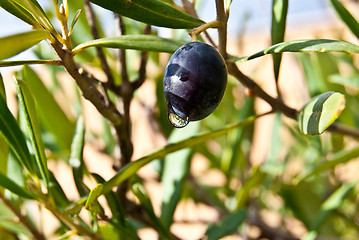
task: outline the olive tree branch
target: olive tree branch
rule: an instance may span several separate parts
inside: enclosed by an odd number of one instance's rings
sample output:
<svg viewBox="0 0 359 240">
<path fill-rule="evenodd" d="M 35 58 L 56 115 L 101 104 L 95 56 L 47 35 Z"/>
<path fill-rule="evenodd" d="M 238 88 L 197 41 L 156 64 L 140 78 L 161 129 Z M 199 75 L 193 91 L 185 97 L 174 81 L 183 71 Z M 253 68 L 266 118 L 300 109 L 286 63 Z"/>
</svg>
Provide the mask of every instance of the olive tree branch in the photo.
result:
<svg viewBox="0 0 359 240">
<path fill-rule="evenodd" d="M 96 39 L 100 38 L 98 28 L 96 24 L 96 17 L 94 12 L 89 1 L 85 0 L 84 4 L 86 15 L 87 20 L 90 26 L 91 31 L 94 39 Z M 109 66 L 102 48 L 98 47 L 96 47 L 96 51 L 100 61 L 102 68 L 105 73 L 107 77 L 107 81 L 111 84 L 113 84 L 114 80 L 111 70 Z"/>
<path fill-rule="evenodd" d="M 73 79 L 74 79 L 81 90 L 83 95 L 85 99 L 89 100 L 103 116 L 111 122 L 114 126 L 118 126 L 122 124 L 122 117 L 113 104 L 106 104 L 105 98 L 100 92 L 97 88 L 96 83 L 98 80 L 96 79 L 77 64 L 74 60 L 72 55 L 70 51 L 66 49 L 62 49 L 62 46 L 60 42 L 51 43 L 52 46 L 61 60 L 62 64 Z"/>
<path fill-rule="evenodd" d="M 146 77 L 146 68 L 148 57 L 148 52 L 142 51 L 141 53 L 141 57 L 139 71 L 139 75 L 137 79 L 132 84 L 133 91 L 134 91 L 140 87 L 144 82 Z M 148 23 L 145 27 L 144 34 L 150 34 L 151 32 L 151 25 L 148 25 Z"/>
<path fill-rule="evenodd" d="M 233 61 L 229 60 L 228 59 L 227 64 L 228 72 L 232 75 L 238 80 L 253 93 L 253 95 L 261 98 L 265 101 L 271 106 L 274 111 L 279 111 L 288 117 L 292 119 L 297 120 L 298 115 L 298 111 L 286 105 L 281 99 L 272 97 L 267 93 L 257 84 L 250 78 L 241 72 L 237 66 Z M 359 139 L 359 130 L 357 129 L 342 125 L 337 123 L 333 123 L 327 130 L 328 131 L 338 133 L 345 135 L 354 137 Z"/>
<path fill-rule="evenodd" d="M 20 211 L 16 206 L 14 206 L 0 191 L 0 198 L 5 205 L 12 211 L 19 220 L 20 223 L 27 229 L 28 229 L 34 239 L 39 240 L 45 240 L 45 237 L 39 232 L 38 231 Z"/>
</svg>

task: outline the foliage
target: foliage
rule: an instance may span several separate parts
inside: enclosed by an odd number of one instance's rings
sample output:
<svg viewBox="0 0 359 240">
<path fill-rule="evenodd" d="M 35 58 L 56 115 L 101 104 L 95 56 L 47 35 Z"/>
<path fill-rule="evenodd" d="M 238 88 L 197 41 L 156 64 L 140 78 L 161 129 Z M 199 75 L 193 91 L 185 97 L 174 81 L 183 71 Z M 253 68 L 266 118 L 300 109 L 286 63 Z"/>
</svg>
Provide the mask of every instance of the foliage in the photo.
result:
<svg viewBox="0 0 359 240">
<path fill-rule="evenodd" d="M 0 38 L 0 67 L 21 66 L 12 74 L 18 102 L 14 109 L 7 101 L 11 92 L 3 86 L 8 79 L 0 78 L 0 219 L 0 239 L 76 239 L 80 237 L 92 239 L 140 239 L 142 230 L 150 228 L 161 239 L 184 239 L 181 235 L 173 230 L 177 222 L 176 214 L 182 203 L 192 201 L 197 205 L 204 204 L 217 213 L 217 217 L 207 221 L 201 239 L 217 239 L 230 235 L 247 238 L 290 239 L 311 239 L 328 237 L 338 239 L 358 239 L 358 181 L 357 177 L 343 178 L 339 171 L 349 163 L 358 168 L 357 159 L 359 153 L 358 70 L 355 64 L 359 46 L 343 39 L 301 39 L 284 41 L 289 0 L 272 0 L 271 46 L 249 56 L 237 56 L 232 52 L 227 52 L 227 23 L 232 1 L 215 0 L 217 18 L 207 24 L 196 16 L 201 1 L 144 0 L 68 1 L 53 0 L 53 8 L 44 10 L 36 0 L 0 0 L 1 7 L 30 26 L 30 31 Z M 191 123 L 183 129 L 175 129 L 169 124 L 163 92 L 162 80 L 168 55 L 187 42 L 182 29 L 187 29 L 193 41 L 205 41 L 215 47 L 225 60 L 230 78 L 222 103 L 212 115 L 201 121 Z M 136 159 L 132 156 L 138 144 L 132 135 L 131 103 L 140 101 L 140 89 L 148 87 L 145 82 L 155 87 L 156 104 L 149 109 L 147 119 L 155 135 L 166 139 L 166 145 Z M 280 73 L 286 58 L 281 58 L 284 52 L 296 53 L 296 60 L 302 67 L 311 100 L 299 110 L 289 107 L 284 96 L 290 94 L 280 89 Z M 272 54 L 274 79 L 278 97 L 273 97 L 268 90 L 240 71 L 239 65 Z M 118 171 L 110 177 L 91 171 L 84 155 L 86 144 L 100 145 L 104 145 L 101 153 L 113 160 L 112 165 Z M 264 153 L 264 161 L 256 162 L 252 156 L 255 148 L 258 121 L 268 115 L 273 117 L 273 124 L 267 123 L 270 134 L 269 150 Z M 329 0 L 333 8 L 353 36 L 359 37 L 359 24 L 349 10 L 338 0 Z M 83 98 L 91 102 L 101 116 L 101 133 L 87 129 Z M 49 165 L 63 163 L 71 170 L 65 178 L 73 178 L 77 196 L 74 200 L 68 196 L 68 188 Z M 98 7 L 107 8 L 106 14 L 114 14 L 119 34 L 105 37 L 106 28 L 96 11 Z M 46 208 L 53 214 L 58 224 L 54 231 L 46 233 L 36 215 Z M 12 61 L 11 57 L 32 47 L 37 59 Z M 262 98 L 271 108 L 267 113 L 258 113 L 255 102 Z M 155 179 L 147 180 L 139 171 L 147 165 L 156 173 Z M 159 183 L 162 190 L 161 198 L 155 198 L 158 190 L 152 191 L 146 186 L 152 181 Z M 32 64 L 42 64 L 41 69 L 50 75 L 50 85 Z M 266 213 L 275 214 L 280 220 L 276 227 L 265 217 Z M 159 26 L 171 32 L 172 38 L 158 36 Z M 205 183 L 202 178 L 213 180 L 207 173 L 216 172 L 216 184 Z M 219 36 L 214 40 L 207 32 L 208 28 L 216 28 Z M 71 84 L 65 86 L 64 72 L 72 78 Z M 77 96 L 72 98 L 65 94 L 72 88 Z M 200 173 L 195 169 L 200 161 L 204 170 Z M 339 67 L 344 65 L 350 74 L 343 74 Z M 301 231 L 294 231 L 293 224 L 299 224 Z M 55 97 L 58 92 L 63 96 L 61 101 Z M 260 231 L 250 231 L 253 226 Z"/>
</svg>

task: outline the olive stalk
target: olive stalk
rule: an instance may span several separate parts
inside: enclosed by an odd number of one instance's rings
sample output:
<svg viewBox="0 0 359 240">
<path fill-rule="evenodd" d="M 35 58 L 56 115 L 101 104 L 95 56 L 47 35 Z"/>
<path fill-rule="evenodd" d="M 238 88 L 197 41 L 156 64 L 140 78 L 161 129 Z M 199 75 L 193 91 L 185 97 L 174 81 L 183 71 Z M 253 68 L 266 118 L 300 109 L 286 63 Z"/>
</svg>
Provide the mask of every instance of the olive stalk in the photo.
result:
<svg viewBox="0 0 359 240">
<path fill-rule="evenodd" d="M 196 28 L 192 29 L 189 33 L 189 34 L 191 37 L 192 42 L 198 41 L 197 40 L 197 36 L 204 31 L 205 31 L 210 28 L 216 28 L 220 27 L 221 24 L 220 23 L 218 20 L 216 20 L 204 24 Z"/>
</svg>

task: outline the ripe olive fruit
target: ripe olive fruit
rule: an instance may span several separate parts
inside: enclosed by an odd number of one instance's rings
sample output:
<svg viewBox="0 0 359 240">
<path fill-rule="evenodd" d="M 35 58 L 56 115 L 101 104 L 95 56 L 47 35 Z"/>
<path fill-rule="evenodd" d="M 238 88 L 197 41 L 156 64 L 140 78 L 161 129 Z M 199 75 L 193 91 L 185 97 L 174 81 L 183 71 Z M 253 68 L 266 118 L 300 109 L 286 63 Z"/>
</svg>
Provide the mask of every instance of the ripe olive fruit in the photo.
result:
<svg viewBox="0 0 359 240">
<path fill-rule="evenodd" d="M 225 62 L 223 58 L 214 47 L 202 42 L 190 42 L 177 49 L 170 59 L 168 63 L 165 71 L 163 84 L 165 97 L 167 104 L 168 118 L 172 125 L 176 127 L 183 127 L 187 125 L 189 121 L 201 120 L 211 114 L 219 104 L 224 94 L 227 83 L 227 70 Z"/>
</svg>

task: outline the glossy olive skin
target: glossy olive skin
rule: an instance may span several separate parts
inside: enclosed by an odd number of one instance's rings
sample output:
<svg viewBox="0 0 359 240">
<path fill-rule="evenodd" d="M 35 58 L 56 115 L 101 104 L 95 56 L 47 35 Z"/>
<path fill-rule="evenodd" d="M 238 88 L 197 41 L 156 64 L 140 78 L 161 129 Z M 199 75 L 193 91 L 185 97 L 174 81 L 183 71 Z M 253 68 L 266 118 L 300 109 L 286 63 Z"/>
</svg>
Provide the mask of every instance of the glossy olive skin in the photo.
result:
<svg viewBox="0 0 359 240">
<path fill-rule="evenodd" d="M 194 121 L 205 118 L 213 112 L 219 104 L 224 94 L 227 83 L 227 68 L 224 60 L 217 50 L 205 43 L 199 42 L 192 42 L 184 45 L 177 50 L 170 59 L 166 68 L 164 79 L 164 91 L 168 109 L 168 113 L 173 113 L 183 119 Z"/>
</svg>

